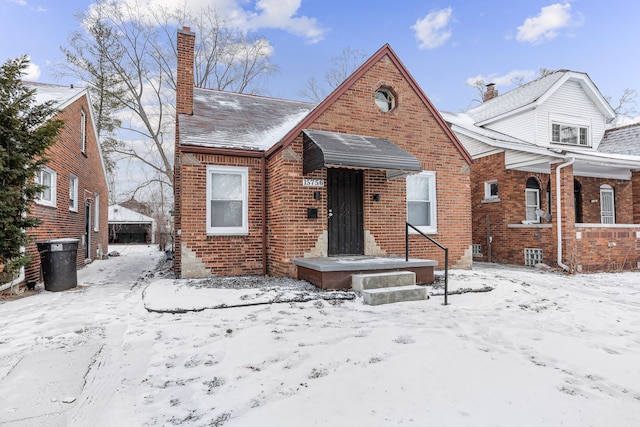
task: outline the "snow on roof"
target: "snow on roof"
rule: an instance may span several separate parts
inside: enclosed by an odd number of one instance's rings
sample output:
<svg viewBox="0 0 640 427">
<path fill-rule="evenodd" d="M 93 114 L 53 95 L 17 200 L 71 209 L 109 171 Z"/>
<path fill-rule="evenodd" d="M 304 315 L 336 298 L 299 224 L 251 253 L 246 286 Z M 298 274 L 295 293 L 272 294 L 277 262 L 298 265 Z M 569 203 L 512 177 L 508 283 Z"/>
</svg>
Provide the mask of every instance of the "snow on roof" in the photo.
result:
<svg viewBox="0 0 640 427">
<path fill-rule="evenodd" d="M 132 224 L 149 223 L 153 223 L 156 221 L 154 219 L 148 216 L 142 214 L 121 206 L 121 205 L 116 204 L 109 206 L 108 211 L 108 222 L 111 224 L 118 224 L 127 223 Z"/>
<path fill-rule="evenodd" d="M 54 101 L 54 107 L 60 109 L 62 108 L 85 92 L 86 88 L 80 88 L 35 82 L 23 82 L 23 84 L 31 89 L 36 89 L 34 96 L 36 104 L 42 104 L 49 101 Z"/>
<path fill-rule="evenodd" d="M 286 134 L 315 108 L 316 104 L 206 89 L 194 88 L 194 115 L 179 115 L 180 129 L 180 144 L 219 148 L 227 148 L 266 151 L 281 140 Z"/>
<path fill-rule="evenodd" d="M 598 152 L 626 155 L 640 156 L 640 123 L 630 125 L 606 130 L 603 139 L 598 148 Z"/>
<path fill-rule="evenodd" d="M 467 111 L 476 123 L 501 115 L 533 103 L 543 95 L 559 80 L 569 71 L 566 70 L 560 70 L 539 78 L 524 85 L 496 97 L 485 102 L 474 108 Z"/>
</svg>

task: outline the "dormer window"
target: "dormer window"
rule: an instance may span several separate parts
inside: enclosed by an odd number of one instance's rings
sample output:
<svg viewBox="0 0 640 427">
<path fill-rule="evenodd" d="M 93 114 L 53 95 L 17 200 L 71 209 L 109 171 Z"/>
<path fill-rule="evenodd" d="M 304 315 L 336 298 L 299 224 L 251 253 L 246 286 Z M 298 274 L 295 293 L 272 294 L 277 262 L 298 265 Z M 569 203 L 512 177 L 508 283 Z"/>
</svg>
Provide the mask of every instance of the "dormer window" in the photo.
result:
<svg viewBox="0 0 640 427">
<path fill-rule="evenodd" d="M 552 142 L 557 143 L 577 145 L 585 146 L 589 146 L 588 135 L 588 127 L 574 126 L 554 123 L 552 126 Z"/>
</svg>

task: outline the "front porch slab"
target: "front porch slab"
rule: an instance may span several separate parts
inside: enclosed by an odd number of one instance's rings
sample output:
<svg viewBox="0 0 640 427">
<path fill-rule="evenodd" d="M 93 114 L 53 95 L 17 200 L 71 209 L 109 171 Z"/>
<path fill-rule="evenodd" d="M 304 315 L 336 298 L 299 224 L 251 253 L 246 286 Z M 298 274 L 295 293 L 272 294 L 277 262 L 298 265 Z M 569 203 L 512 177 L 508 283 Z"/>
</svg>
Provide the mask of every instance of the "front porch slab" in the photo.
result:
<svg viewBox="0 0 640 427">
<path fill-rule="evenodd" d="M 307 258 L 293 259 L 294 263 L 297 267 L 298 279 L 305 280 L 323 289 L 338 289 L 342 290 L 351 288 L 351 275 L 356 274 L 365 274 L 400 271 L 410 271 L 416 273 L 416 284 L 431 284 L 434 280 L 434 269 L 438 261 L 422 259 L 410 259 L 406 262 L 404 258 L 395 257 L 348 256 L 347 257 Z"/>
</svg>

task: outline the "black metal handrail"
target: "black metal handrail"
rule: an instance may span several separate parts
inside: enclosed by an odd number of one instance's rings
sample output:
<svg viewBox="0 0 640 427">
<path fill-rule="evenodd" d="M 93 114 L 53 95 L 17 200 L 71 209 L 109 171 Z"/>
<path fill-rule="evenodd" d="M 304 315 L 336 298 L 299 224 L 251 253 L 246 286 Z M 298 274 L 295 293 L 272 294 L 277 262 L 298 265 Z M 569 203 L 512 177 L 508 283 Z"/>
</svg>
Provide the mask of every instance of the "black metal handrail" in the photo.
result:
<svg viewBox="0 0 640 427">
<path fill-rule="evenodd" d="M 421 231 L 410 223 L 406 222 L 405 237 L 405 260 L 408 261 L 409 259 L 409 226 L 418 233 L 433 243 L 441 249 L 444 250 L 445 256 L 444 296 L 444 301 L 443 305 L 448 305 L 448 249 L 438 242 Z"/>
</svg>

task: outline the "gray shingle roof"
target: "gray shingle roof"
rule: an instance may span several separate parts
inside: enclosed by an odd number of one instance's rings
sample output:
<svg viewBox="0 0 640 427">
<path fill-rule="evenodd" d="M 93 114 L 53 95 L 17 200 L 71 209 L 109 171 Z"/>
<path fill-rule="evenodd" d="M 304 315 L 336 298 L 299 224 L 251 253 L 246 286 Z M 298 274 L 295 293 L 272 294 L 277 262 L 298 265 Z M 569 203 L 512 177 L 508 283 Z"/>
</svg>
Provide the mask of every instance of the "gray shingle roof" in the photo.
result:
<svg viewBox="0 0 640 427">
<path fill-rule="evenodd" d="M 600 152 L 616 154 L 640 156 L 640 123 L 638 123 L 622 127 L 609 129 L 605 131 L 603 139 L 598 148 L 599 153 Z"/>
<path fill-rule="evenodd" d="M 194 88 L 194 115 L 179 115 L 180 129 L 180 144 L 217 148 L 227 148 L 266 151 L 278 142 L 316 106 L 316 104 L 206 89 Z"/>
<path fill-rule="evenodd" d="M 476 107 L 467 111 L 467 113 L 476 123 L 484 121 L 521 108 L 534 102 L 547 92 L 550 88 L 568 72 L 567 70 L 559 70 L 503 94 L 497 97 L 487 101 Z"/>
</svg>

